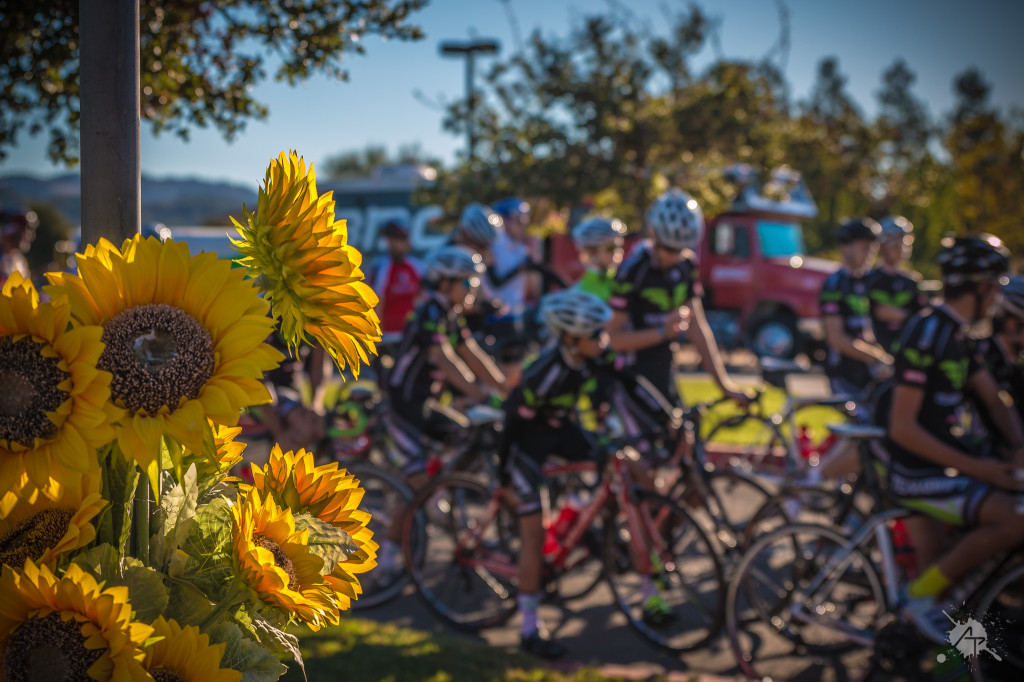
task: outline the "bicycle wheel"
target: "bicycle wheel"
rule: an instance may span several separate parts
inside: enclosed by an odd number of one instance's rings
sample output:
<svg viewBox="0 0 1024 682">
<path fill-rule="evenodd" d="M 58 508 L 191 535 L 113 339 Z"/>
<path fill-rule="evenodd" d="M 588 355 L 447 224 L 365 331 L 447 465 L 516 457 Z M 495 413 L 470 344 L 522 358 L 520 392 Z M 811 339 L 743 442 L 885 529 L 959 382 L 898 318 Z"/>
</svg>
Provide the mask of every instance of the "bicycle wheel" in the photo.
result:
<svg viewBox="0 0 1024 682">
<path fill-rule="evenodd" d="M 645 527 L 655 531 L 657 539 L 634 538 L 623 509 L 608 521 L 605 539 L 605 575 L 611 587 L 615 601 L 633 628 L 649 641 L 662 648 L 678 653 L 697 649 L 712 639 L 720 629 L 723 604 L 723 573 L 718 557 L 701 525 L 683 508 L 668 498 L 652 493 L 640 492 L 634 507 L 639 513 Z M 670 622 L 660 625 L 647 624 L 644 617 L 644 603 L 656 591 L 672 610 Z M 637 570 L 631 552 L 646 552 L 655 574 L 648 576 Z"/>
<path fill-rule="evenodd" d="M 745 529 L 745 543 L 747 547 L 757 538 L 781 527 L 792 523 L 813 524 L 836 528 L 847 535 L 865 523 L 865 516 L 857 506 L 856 491 L 849 483 L 843 483 L 839 488 L 799 484 L 789 485 L 768 499 L 754 515 Z"/>
<path fill-rule="evenodd" d="M 1017 564 L 998 578 L 979 600 L 973 617 L 985 627 L 987 637 L 986 647 L 1003 660 L 998 660 L 988 652 L 979 652 L 973 671 L 975 680 L 990 682 L 1019 682 L 1024 671 L 1024 564 Z"/>
<path fill-rule="evenodd" d="M 519 545 L 517 520 L 511 508 L 494 495 L 491 488 L 470 477 L 453 475 L 436 479 L 418 494 L 405 518 L 403 529 L 403 543 L 409 574 L 421 598 L 437 616 L 455 628 L 471 632 L 503 623 L 515 612 L 517 605 L 514 581 Z M 422 560 L 415 560 L 413 540 L 416 519 L 423 521 Z"/>
<path fill-rule="evenodd" d="M 795 524 L 778 529 L 758 539 L 743 557 L 728 587 L 726 598 L 726 631 L 739 665 L 751 678 L 834 681 L 862 679 L 870 673 L 875 628 L 887 611 L 881 579 L 872 561 L 857 548 L 845 549 L 846 538 L 832 529 L 811 524 Z"/>
<path fill-rule="evenodd" d="M 378 543 L 413 500 L 413 492 L 399 476 L 367 463 L 358 463 L 348 468 L 348 472 L 358 479 L 365 493 L 358 508 L 372 515 L 369 525 Z M 358 599 L 352 601 L 352 610 L 367 609 L 384 603 L 399 595 L 408 583 L 408 573 L 401 567 L 389 572 L 383 571 L 380 566 L 359 576 L 363 592 Z M 413 531 L 410 542 L 417 548 L 412 554 L 418 559 L 422 555 L 418 548 L 422 546 L 423 524 L 418 522 L 412 526 Z"/>
<path fill-rule="evenodd" d="M 748 534 L 747 529 L 763 506 L 772 496 L 767 488 L 750 475 L 743 472 L 725 469 L 720 469 L 704 473 L 704 478 L 709 492 L 706 511 L 711 517 L 716 536 L 730 557 L 746 547 L 752 534 Z"/>
</svg>

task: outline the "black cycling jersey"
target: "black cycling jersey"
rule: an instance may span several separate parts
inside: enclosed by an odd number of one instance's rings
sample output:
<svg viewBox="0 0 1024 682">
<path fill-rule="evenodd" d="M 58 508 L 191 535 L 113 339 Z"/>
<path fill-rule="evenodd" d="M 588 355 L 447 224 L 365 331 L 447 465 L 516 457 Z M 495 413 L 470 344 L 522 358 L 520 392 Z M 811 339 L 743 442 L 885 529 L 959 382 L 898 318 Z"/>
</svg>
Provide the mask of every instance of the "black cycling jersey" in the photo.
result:
<svg viewBox="0 0 1024 682">
<path fill-rule="evenodd" d="M 885 305 L 900 308 L 908 313 L 908 318 L 921 310 L 927 303 L 927 298 L 919 289 L 920 276 L 916 273 L 903 271 L 889 271 L 877 266 L 866 278 L 871 313 L 872 329 L 876 339 L 883 348 L 892 353 L 893 344 L 899 339 L 904 323 L 885 323 L 878 319 L 878 308 Z"/>
<path fill-rule="evenodd" d="M 559 345 L 548 349 L 524 368 L 520 382 L 505 400 L 504 405 L 508 421 L 523 420 L 533 420 L 544 421 L 554 426 L 570 419 L 583 397 L 587 398 L 592 406 L 596 407 L 607 401 L 606 381 L 598 370 L 597 363 L 593 361 L 585 361 L 577 366 L 570 364 Z M 515 439 L 517 434 L 509 428 L 506 437 Z"/>
<path fill-rule="evenodd" d="M 926 308 L 909 320 L 895 350 L 894 380 L 896 384 L 922 389 L 922 400 L 917 419 L 919 425 L 940 440 L 961 451 L 977 455 L 984 453 L 983 444 L 976 441 L 978 412 L 966 389 L 969 379 L 985 367 L 975 342 L 968 337 L 968 326 L 944 306 Z M 941 473 L 943 468 L 901 447 L 889 438 L 888 447 L 895 465 L 904 471 Z"/>
<path fill-rule="evenodd" d="M 871 324 L 867 282 L 865 277 L 856 277 L 843 267 L 831 275 L 824 284 L 820 296 L 821 312 L 823 316 L 837 315 L 841 317 L 845 333 L 852 338 L 864 339 L 865 335 Z M 869 384 L 871 376 L 868 365 L 830 348 L 826 362 L 826 372 L 830 378 L 839 379 L 852 386 L 862 388 Z"/>
<path fill-rule="evenodd" d="M 1000 390 L 1004 391 L 1011 397 L 1018 412 L 1024 420 L 1024 358 L 1012 358 L 1010 353 L 1005 351 L 997 337 L 990 336 L 977 341 L 979 352 L 987 368 L 995 380 Z M 990 433 L 996 437 L 1000 436 L 990 418 L 986 414 L 985 421 Z"/>
<path fill-rule="evenodd" d="M 617 271 L 609 304 L 614 310 L 628 313 L 630 330 L 661 329 L 668 314 L 702 294 L 695 262 L 687 257 L 668 269 L 659 268 L 654 261 L 654 256 L 649 247 L 638 247 Z M 677 393 L 674 383 L 672 343 L 671 340 L 634 352 L 628 360 L 634 371 L 648 380 L 667 398 L 674 400 Z"/>
<path fill-rule="evenodd" d="M 395 357 L 395 363 L 388 378 L 388 389 L 392 405 L 396 407 L 409 404 L 420 405 L 429 397 L 438 393 L 444 379 L 438 368 L 430 362 L 429 355 L 430 349 L 445 344 L 455 347 L 464 342 L 469 335 L 465 322 L 458 310 L 439 292 L 431 292 L 428 298 L 416 308 L 405 325 L 400 346 Z"/>
</svg>

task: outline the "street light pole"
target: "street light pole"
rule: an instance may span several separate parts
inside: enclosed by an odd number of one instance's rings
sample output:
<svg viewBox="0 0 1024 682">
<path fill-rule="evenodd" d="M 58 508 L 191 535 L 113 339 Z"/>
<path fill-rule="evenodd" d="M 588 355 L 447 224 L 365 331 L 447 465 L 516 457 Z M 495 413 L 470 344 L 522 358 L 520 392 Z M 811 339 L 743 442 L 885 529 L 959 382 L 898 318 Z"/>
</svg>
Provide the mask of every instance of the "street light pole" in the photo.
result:
<svg viewBox="0 0 1024 682">
<path fill-rule="evenodd" d="M 475 144 L 474 115 L 476 100 L 474 85 L 475 75 L 475 57 L 477 53 L 484 54 L 496 54 L 500 48 L 499 42 L 493 40 L 482 39 L 469 42 L 446 41 L 440 45 L 440 52 L 442 56 L 457 57 L 465 59 L 465 82 L 467 113 L 466 129 L 467 133 L 467 158 L 471 163 L 475 156 Z"/>
</svg>

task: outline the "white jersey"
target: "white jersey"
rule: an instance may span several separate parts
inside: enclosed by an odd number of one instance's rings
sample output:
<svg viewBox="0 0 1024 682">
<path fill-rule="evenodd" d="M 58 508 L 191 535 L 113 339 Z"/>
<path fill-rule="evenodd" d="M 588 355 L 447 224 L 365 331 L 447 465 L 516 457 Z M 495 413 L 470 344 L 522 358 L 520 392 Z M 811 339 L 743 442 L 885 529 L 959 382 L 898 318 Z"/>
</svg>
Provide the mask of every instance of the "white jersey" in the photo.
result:
<svg viewBox="0 0 1024 682">
<path fill-rule="evenodd" d="M 502 232 L 492 246 L 493 264 L 491 268 L 495 277 L 500 279 L 520 266 L 525 262 L 529 261 L 531 256 L 530 249 L 527 243 L 515 241 L 506 234 Z M 494 287 L 493 293 L 500 300 L 509 307 L 512 314 L 522 312 L 525 307 L 526 287 L 526 272 L 520 272 L 499 287 Z"/>
</svg>

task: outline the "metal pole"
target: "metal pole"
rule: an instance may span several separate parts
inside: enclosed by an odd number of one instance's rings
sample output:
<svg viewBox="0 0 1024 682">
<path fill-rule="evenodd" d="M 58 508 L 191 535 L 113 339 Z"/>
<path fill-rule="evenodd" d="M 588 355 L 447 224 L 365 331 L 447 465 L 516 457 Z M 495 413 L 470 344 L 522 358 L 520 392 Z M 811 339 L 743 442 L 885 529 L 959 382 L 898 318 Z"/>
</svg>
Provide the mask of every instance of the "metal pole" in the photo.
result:
<svg viewBox="0 0 1024 682">
<path fill-rule="evenodd" d="M 473 51 L 467 51 L 466 56 L 465 80 L 467 107 L 467 126 L 468 148 L 468 159 L 470 163 L 475 159 L 474 113 L 476 101 L 474 92 L 475 60 Z"/>
<path fill-rule="evenodd" d="M 103 236 L 119 246 L 123 240 L 139 232 L 141 220 L 140 89 L 139 0 L 80 0 L 80 27 L 81 189 L 82 238 L 84 244 L 94 244 Z"/>
</svg>

